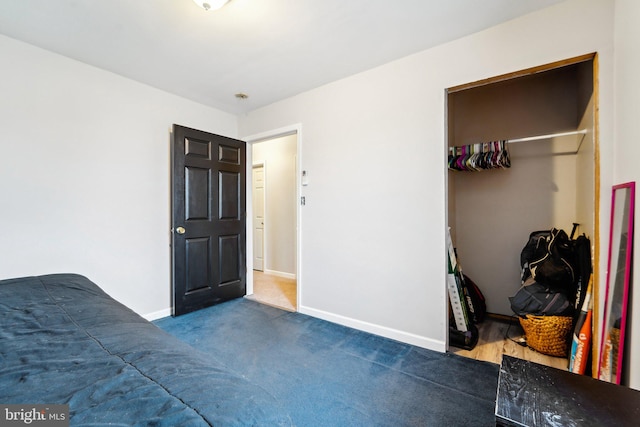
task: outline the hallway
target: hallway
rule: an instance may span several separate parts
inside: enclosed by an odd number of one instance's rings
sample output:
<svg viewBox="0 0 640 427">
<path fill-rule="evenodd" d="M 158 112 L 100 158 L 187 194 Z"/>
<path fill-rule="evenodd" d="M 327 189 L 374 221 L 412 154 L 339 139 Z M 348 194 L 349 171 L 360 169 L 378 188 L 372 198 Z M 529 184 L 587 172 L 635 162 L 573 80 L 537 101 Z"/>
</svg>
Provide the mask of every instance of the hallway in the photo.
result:
<svg viewBox="0 0 640 427">
<path fill-rule="evenodd" d="M 246 296 L 246 298 L 265 304 L 293 312 L 297 311 L 296 302 L 297 283 L 295 279 L 285 278 L 275 275 L 253 270 L 254 286 L 254 294 Z"/>
</svg>

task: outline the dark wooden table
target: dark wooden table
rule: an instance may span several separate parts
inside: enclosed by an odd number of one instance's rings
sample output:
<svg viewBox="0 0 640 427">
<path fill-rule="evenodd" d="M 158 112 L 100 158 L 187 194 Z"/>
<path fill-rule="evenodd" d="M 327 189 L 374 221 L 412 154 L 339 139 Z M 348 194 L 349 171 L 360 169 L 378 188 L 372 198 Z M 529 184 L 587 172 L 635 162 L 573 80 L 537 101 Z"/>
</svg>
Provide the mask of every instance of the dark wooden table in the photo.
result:
<svg viewBox="0 0 640 427">
<path fill-rule="evenodd" d="M 590 377 L 579 375 L 505 355 L 501 363 L 496 403 L 496 425 L 504 426 L 640 426 L 640 391 L 597 380 Z"/>
</svg>

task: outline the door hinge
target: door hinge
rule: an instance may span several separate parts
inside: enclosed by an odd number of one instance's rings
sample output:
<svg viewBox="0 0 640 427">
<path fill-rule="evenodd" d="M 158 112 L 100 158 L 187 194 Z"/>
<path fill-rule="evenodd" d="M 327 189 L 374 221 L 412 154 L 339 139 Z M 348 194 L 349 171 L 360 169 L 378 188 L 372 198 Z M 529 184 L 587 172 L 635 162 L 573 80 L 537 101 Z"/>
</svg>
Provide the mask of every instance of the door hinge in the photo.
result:
<svg viewBox="0 0 640 427">
<path fill-rule="evenodd" d="M 306 200 L 305 196 L 302 196 L 301 199 L 301 206 L 305 206 L 306 202 Z"/>
</svg>

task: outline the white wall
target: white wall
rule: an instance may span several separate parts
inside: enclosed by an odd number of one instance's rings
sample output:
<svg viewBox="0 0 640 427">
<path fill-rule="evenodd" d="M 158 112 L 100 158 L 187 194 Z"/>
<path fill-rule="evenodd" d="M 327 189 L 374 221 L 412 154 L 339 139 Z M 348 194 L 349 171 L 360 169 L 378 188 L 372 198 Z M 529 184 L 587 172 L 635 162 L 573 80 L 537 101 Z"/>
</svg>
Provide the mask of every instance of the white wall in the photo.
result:
<svg viewBox="0 0 640 427">
<path fill-rule="evenodd" d="M 166 314 L 170 305 L 170 222 L 169 149 L 171 125 L 176 123 L 232 137 L 237 134 L 237 122 L 234 116 L 180 98 L 0 35 L 0 119 L 2 132 L 0 136 L 0 216 L 3 227 L 0 249 L 0 278 L 63 272 L 72 272 L 86 275 L 117 299 L 139 313 L 146 314 L 162 311 Z"/>
<path fill-rule="evenodd" d="M 257 143 L 251 144 L 253 164 L 264 162 L 265 166 L 266 199 L 265 204 L 265 270 L 274 273 L 282 273 L 295 277 L 296 270 L 296 167 L 297 135 L 293 134 Z"/>
<path fill-rule="evenodd" d="M 446 345 L 445 252 L 446 202 L 445 179 L 445 88 L 598 51 L 600 63 L 600 94 L 601 178 L 605 187 L 610 184 L 612 139 L 613 27 L 613 3 L 607 0 L 570 0 L 558 5 L 459 40 L 420 53 L 327 85 L 253 112 L 240 119 L 240 135 L 250 135 L 301 122 L 305 137 L 302 153 L 302 169 L 308 170 L 314 180 L 302 190 L 308 204 L 302 209 L 302 297 L 300 311 L 434 349 L 444 350 Z"/>
<path fill-rule="evenodd" d="M 613 184 L 634 181 L 640 186 L 640 170 L 636 161 L 640 156 L 639 131 L 637 124 L 640 117 L 640 47 L 637 42 L 640 38 L 640 28 L 637 24 L 640 20 L 640 3 L 636 0 L 616 0 L 615 17 L 615 83 L 615 149 L 613 161 Z M 640 390 L 640 339 L 638 335 L 640 328 L 640 257 L 638 228 L 640 224 L 640 197 L 636 193 L 635 228 L 634 275 L 631 307 L 633 311 L 631 318 L 631 330 L 627 330 L 627 337 L 632 337 L 631 341 L 630 386 Z M 611 186 L 602 186 L 603 198 L 611 198 Z"/>
</svg>

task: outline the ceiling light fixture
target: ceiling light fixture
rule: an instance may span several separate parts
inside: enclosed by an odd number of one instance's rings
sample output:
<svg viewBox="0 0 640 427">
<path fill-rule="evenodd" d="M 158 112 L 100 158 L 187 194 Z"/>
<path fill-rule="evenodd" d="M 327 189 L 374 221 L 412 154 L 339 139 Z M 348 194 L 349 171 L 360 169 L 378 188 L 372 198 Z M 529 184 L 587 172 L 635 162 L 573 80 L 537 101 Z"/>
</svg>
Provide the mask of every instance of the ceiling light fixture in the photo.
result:
<svg viewBox="0 0 640 427">
<path fill-rule="evenodd" d="M 226 3 L 230 1 L 231 0 L 194 0 L 195 3 L 199 6 L 208 11 L 211 10 L 215 10 L 219 9 L 225 5 Z"/>
</svg>

